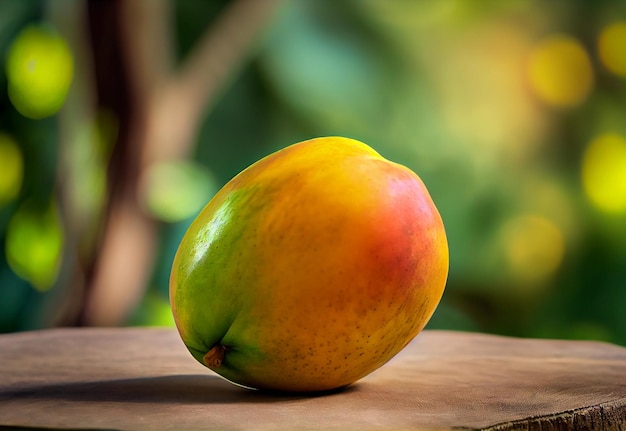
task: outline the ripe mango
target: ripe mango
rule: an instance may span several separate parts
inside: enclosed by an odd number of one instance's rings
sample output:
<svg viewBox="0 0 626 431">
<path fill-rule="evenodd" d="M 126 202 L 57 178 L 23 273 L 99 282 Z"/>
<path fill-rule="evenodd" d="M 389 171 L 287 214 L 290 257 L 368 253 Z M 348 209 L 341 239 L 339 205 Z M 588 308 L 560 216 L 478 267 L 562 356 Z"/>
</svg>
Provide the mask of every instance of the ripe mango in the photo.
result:
<svg viewBox="0 0 626 431">
<path fill-rule="evenodd" d="M 448 248 L 443 222 L 424 184 L 416 174 L 404 166 L 388 161 L 364 143 L 343 137 L 322 137 L 291 145 L 264 158 L 242 171 L 221 189 L 194 220 L 182 240 L 174 260 L 170 280 L 170 300 L 177 328 L 190 353 L 201 363 L 232 382 L 247 387 L 270 390 L 308 392 L 336 389 L 353 383 L 386 363 L 423 329 L 441 299 L 448 275 Z"/>
</svg>

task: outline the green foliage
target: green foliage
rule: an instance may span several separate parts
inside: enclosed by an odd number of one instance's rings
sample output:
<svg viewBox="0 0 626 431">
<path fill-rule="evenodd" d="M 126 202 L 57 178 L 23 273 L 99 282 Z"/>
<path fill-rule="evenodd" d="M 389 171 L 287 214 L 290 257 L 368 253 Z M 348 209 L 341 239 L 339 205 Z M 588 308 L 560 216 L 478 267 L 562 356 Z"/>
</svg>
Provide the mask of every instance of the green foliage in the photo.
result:
<svg viewBox="0 0 626 431">
<path fill-rule="evenodd" d="M 626 213 L 623 209 L 624 154 L 626 82 L 619 73 L 620 51 L 598 46 L 600 36 L 612 23 L 626 22 L 626 8 L 617 2 L 555 1 L 470 2 L 446 0 L 436 2 L 303 0 L 286 2 L 257 41 L 254 52 L 214 100 L 197 133 L 193 160 L 183 166 L 165 168 L 148 182 L 144 204 L 160 221 L 158 260 L 150 282 L 150 291 L 134 316 L 132 323 L 166 322 L 159 316 L 167 299 L 169 270 L 175 249 L 200 203 L 243 168 L 270 152 L 297 141 L 320 135 L 342 135 L 365 141 L 388 158 L 409 166 L 422 177 L 440 210 L 447 229 L 451 255 L 451 269 L 447 291 L 429 327 L 492 332 L 523 336 L 601 339 L 626 345 L 626 320 L 622 319 L 626 296 Z M 0 134 L 10 137 L 23 161 L 23 178 L 8 181 L 8 170 L 0 172 L 1 203 L 0 212 L 0 330 L 7 331 L 35 327 L 44 304 L 53 299 L 32 289 L 38 276 L 50 280 L 50 264 L 35 264 L 21 242 L 12 246 L 11 224 L 29 226 L 20 209 L 25 202 L 35 201 L 42 212 L 54 197 L 53 186 L 63 170 L 56 164 L 61 145 L 57 115 L 41 121 L 24 118 L 9 99 L 7 75 L 0 75 Z M 182 62 L 207 27 L 211 27 L 229 2 L 173 2 L 177 62 Z M 42 23 L 44 2 L 1 2 L 0 41 L 4 74 L 11 45 L 27 25 Z M 91 149 L 98 157 L 68 157 L 76 164 L 91 160 L 88 171 L 104 173 L 109 150 Z M 604 136 L 615 136 L 597 158 L 591 145 Z M 16 262 L 32 269 L 30 277 L 16 269 Z M 101 180 L 94 193 L 105 197 L 106 187 Z M 563 85 L 563 69 L 574 79 Z M 17 164 L 4 157 L 0 166 Z M 98 238 L 93 227 L 85 235 Z"/>
<path fill-rule="evenodd" d="M 74 65 L 71 53 L 64 39 L 49 28 L 34 26 L 29 26 L 22 30 L 13 43 L 8 54 L 6 66 L 7 70 L 8 93 L 12 103 L 21 114 L 29 118 L 39 119 L 50 116 L 57 112 L 64 103 L 72 78 Z"/>
<path fill-rule="evenodd" d="M 202 165 L 188 162 L 162 162 L 150 167 L 145 175 L 143 195 L 145 208 L 156 218 L 168 222 L 176 222 L 184 220 L 197 214 L 218 190 L 210 173 Z"/>
<path fill-rule="evenodd" d="M 63 241 L 63 234 L 60 224 L 58 210 L 52 206 L 42 209 L 33 207 L 27 202 L 16 210 L 7 226 L 6 235 L 6 251 L 8 264 L 15 273 L 28 281 L 38 290 L 45 291 L 51 287 L 56 279 L 60 263 Z"/>
</svg>

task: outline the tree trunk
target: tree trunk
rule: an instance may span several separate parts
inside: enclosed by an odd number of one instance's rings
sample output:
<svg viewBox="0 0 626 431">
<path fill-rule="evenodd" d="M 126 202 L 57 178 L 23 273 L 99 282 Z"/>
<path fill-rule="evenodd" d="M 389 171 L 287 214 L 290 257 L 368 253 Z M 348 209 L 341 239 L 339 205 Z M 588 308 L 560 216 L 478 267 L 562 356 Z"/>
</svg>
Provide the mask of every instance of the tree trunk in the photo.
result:
<svg viewBox="0 0 626 431">
<path fill-rule="evenodd" d="M 172 50 L 172 3 L 165 0 L 88 0 L 86 16 L 93 59 L 97 111 L 107 111 L 117 122 L 117 136 L 110 154 L 107 170 L 107 189 L 104 215 L 95 248 L 83 263 L 78 253 L 70 253 L 70 275 L 65 278 L 80 285 L 66 289 L 66 299 L 77 298 L 80 305 L 67 308 L 66 314 L 57 321 L 62 324 L 109 326 L 124 324 L 144 294 L 153 268 L 157 243 L 158 223 L 142 210 L 140 194 L 142 177 L 150 164 L 187 158 L 193 148 L 200 123 L 222 87 L 244 62 L 257 40 L 260 32 L 279 4 L 279 0 L 237 0 L 229 3 L 200 38 L 191 53 L 178 70 L 174 70 Z M 73 239 L 69 247 L 77 247 Z M 74 228 L 69 222 L 67 228 Z"/>
</svg>

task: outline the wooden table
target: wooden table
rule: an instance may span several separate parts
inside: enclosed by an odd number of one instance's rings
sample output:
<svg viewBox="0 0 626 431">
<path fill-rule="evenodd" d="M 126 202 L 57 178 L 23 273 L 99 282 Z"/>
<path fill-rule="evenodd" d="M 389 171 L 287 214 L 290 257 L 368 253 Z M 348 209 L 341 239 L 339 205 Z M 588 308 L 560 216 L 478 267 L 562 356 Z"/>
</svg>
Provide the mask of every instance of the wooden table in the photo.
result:
<svg viewBox="0 0 626 431">
<path fill-rule="evenodd" d="M 441 430 L 462 429 L 519 430 L 626 430 L 626 348 L 604 343 L 519 339 L 479 334 L 442 331 L 425 331 L 387 365 L 343 391 L 317 396 L 272 395 L 240 388 L 223 380 L 196 362 L 188 353 L 174 330 L 169 328 L 59 329 L 0 335 L 0 430 L 18 426 L 27 428 L 134 430 L 199 430 L 203 429 L 244 430 L 365 430 L 406 429 Z"/>
</svg>

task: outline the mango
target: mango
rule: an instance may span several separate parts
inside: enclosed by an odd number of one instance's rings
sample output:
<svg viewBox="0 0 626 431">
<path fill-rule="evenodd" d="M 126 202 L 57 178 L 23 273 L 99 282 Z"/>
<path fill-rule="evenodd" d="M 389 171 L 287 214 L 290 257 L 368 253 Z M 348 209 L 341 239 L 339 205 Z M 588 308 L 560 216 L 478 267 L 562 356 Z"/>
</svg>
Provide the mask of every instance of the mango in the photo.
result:
<svg viewBox="0 0 626 431">
<path fill-rule="evenodd" d="M 230 180 L 207 204 L 183 236 L 173 262 L 170 279 L 170 303 L 179 335 L 195 359 L 236 385 L 271 391 L 317 392 L 345 387 L 379 368 L 400 351 L 424 328 L 440 301 L 447 279 L 449 259 L 447 240 L 442 219 L 422 181 L 411 169 L 389 161 L 363 142 L 341 137 L 322 137 L 293 144 L 254 163 Z"/>
</svg>

